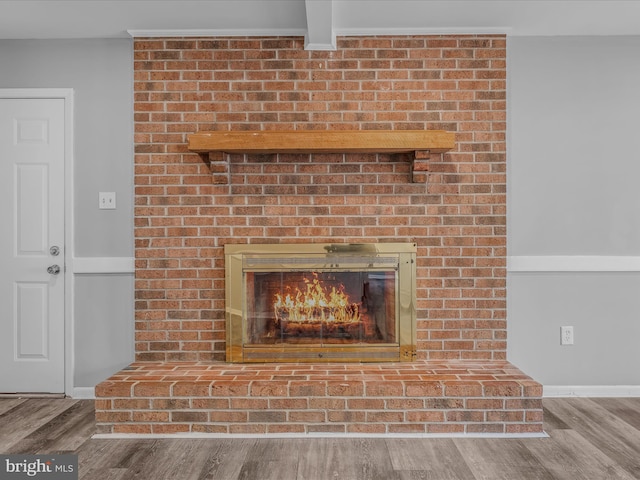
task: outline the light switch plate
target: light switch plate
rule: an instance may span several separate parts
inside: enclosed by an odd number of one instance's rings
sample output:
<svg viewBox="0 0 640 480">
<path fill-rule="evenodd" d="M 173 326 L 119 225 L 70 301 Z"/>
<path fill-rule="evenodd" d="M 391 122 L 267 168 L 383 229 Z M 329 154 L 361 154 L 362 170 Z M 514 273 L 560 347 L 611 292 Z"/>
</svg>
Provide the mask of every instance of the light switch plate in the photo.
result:
<svg viewBox="0 0 640 480">
<path fill-rule="evenodd" d="M 116 192 L 99 192 L 99 209 L 116 209 Z"/>
</svg>

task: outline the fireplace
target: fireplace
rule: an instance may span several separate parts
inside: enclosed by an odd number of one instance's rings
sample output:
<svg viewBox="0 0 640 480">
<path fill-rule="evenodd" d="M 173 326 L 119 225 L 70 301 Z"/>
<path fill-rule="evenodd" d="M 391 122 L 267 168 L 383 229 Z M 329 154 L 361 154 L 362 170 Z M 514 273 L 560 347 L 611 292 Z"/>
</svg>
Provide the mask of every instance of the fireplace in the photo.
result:
<svg viewBox="0 0 640 480">
<path fill-rule="evenodd" d="M 381 243 L 377 244 L 259 244 L 225 245 L 227 362 L 352 362 L 411 361 L 415 356 L 415 293 L 416 245 L 412 243 Z"/>
<path fill-rule="evenodd" d="M 136 362 L 97 386 L 96 416 L 98 433 L 135 434 L 207 433 L 216 435 L 343 434 L 518 434 L 542 431 L 542 387 L 506 360 L 506 38 L 502 35 L 339 36 L 335 52 L 307 52 L 300 37 L 135 39 L 136 205 Z M 344 321 L 329 335 L 318 312 L 311 332 L 282 331 L 280 318 L 306 314 L 304 309 L 284 311 L 273 305 L 275 295 L 306 293 L 309 285 L 312 292 L 349 296 L 343 303 L 368 315 L 356 327 Z M 456 132 L 447 145 L 415 145 L 408 130 Z M 371 329 L 371 318 L 390 310 L 395 314 L 385 332 Z M 384 310 L 368 302 L 373 286 L 384 286 Z M 212 130 L 241 142 L 220 146 Z M 249 331 L 242 323 L 250 314 L 255 322 Z M 327 309 L 324 318 L 347 314 Z M 397 358 L 400 362 L 364 362 Z M 262 245 L 291 242 L 300 246 Z"/>
</svg>

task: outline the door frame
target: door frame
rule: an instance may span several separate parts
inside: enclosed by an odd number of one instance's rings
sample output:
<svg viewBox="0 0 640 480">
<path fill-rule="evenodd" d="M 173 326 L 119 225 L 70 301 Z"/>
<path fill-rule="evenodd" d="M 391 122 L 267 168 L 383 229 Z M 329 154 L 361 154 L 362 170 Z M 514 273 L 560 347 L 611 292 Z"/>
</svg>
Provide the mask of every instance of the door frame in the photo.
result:
<svg viewBox="0 0 640 480">
<path fill-rule="evenodd" d="M 64 326 L 65 330 L 64 341 L 64 386 L 66 396 L 72 396 L 73 390 L 75 363 L 74 350 L 74 274 L 73 261 L 74 243 L 74 217 L 73 213 L 74 187 L 73 177 L 74 155 L 74 90 L 70 88 L 0 88 L 0 98 L 5 99 L 64 99 L 64 224 L 64 242 L 65 262 L 63 271 L 64 277 Z"/>
</svg>

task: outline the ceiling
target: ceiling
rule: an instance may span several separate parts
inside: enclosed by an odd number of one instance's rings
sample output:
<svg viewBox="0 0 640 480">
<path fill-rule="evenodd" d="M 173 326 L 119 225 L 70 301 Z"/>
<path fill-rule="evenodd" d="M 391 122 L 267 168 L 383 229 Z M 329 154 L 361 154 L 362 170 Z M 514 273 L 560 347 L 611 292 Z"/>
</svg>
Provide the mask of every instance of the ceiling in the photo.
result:
<svg viewBox="0 0 640 480">
<path fill-rule="evenodd" d="M 640 35 L 640 0 L 325 0 L 0 0 L 0 39 L 112 38 L 134 36 L 305 35 L 308 49 L 332 49 L 335 45 L 335 37 L 345 35 L 469 33 L 503 33 L 514 35 Z"/>
</svg>

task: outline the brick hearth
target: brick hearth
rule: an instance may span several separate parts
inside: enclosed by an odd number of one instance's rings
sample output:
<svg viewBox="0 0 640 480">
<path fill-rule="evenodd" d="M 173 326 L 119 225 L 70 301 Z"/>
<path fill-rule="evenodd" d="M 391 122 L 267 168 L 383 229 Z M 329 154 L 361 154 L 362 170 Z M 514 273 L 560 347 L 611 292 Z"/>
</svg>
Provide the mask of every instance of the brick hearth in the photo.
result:
<svg viewBox="0 0 640 480">
<path fill-rule="evenodd" d="M 163 362 L 135 363 L 98 386 L 96 412 L 99 433 L 167 434 L 191 432 L 225 434 L 301 434 L 330 433 L 343 434 L 528 433 L 542 433 L 542 387 L 508 362 L 474 362 L 452 361 L 440 363 L 423 361 L 414 363 L 358 364 L 232 364 L 188 362 L 167 363 Z"/>
</svg>

